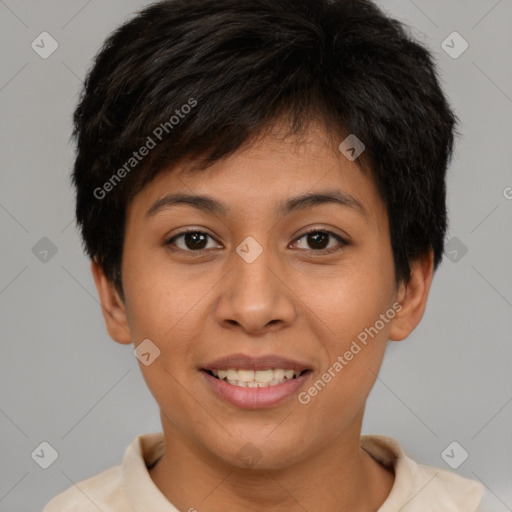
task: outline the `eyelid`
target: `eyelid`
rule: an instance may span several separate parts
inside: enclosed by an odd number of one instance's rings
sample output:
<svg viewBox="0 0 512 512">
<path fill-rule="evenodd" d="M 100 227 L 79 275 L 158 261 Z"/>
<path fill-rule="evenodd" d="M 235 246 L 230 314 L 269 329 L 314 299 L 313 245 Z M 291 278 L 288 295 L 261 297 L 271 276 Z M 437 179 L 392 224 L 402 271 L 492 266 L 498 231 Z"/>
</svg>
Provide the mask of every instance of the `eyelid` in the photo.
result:
<svg viewBox="0 0 512 512">
<path fill-rule="evenodd" d="M 220 244 L 213 235 L 208 232 L 205 228 L 186 228 L 176 233 L 165 237 L 163 245 L 166 246 L 171 246 L 175 240 L 189 233 L 200 233 L 205 235 L 213 240 L 218 244 Z M 178 247 L 174 250 L 183 252 L 199 254 L 210 252 L 211 249 L 204 249 L 195 251 L 182 249 Z"/>
<path fill-rule="evenodd" d="M 300 238 L 311 233 L 315 233 L 320 232 L 330 234 L 341 239 L 348 244 L 349 242 L 349 236 L 335 231 L 333 228 L 319 225 L 320 226 L 313 226 L 308 228 L 303 232 L 295 237 L 295 240 Z"/>
<path fill-rule="evenodd" d="M 333 237 L 341 244 L 341 248 L 333 248 L 327 249 L 313 250 L 303 249 L 319 255 L 326 254 L 338 251 L 345 246 L 349 244 L 348 238 L 335 232 L 328 228 L 316 226 L 311 228 L 299 235 L 295 237 L 293 243 L 294 243 L 308 235 L 314 233 L 323 233 Z"/>
<path fill-rule="evenodd" d="M 313 249 L 301 249 L 304 251 L 321 256 L 322 255 L 333 253 L 341 250 L 350 243 L 347 239 L 348 238 L 335 232 L 328 228 L 319 226 L 314 226 L 309 228 L 301 234 L 296 236 L 291 243 L 294 244 L 299 240 L 312 233 L 324 233 L 336 239 L 339 243 L 338 247 L 317 250 Z M 223 245 L 217 241 L 216 237 L 211 234 L 204 228 L 193 228 L 185 228 L 181 231 L 165 238 L 164 243 L 165 246 L 172 246 L 175 240 L 189 233 L 200 233 L 205 235 L 213 240 L 218 244 Z M 210 253 L 212 248 L 197 250 L 191 250 L 175 247 L 171 249 L 178 252 L 194 254 L 199 256 L 208 253 Z"/>
</svg>

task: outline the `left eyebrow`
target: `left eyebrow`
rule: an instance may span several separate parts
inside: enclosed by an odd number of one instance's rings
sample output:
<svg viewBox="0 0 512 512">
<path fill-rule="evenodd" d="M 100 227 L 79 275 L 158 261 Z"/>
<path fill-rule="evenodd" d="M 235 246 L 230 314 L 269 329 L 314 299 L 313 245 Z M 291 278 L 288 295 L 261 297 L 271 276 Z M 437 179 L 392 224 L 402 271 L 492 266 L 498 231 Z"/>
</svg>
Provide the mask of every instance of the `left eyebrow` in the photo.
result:
<svg viewBox="0 0 512 512">
<path fill-rule="evenodd" d="M 338 190 L 328 190 L 314 193 L 309 193 L 289 198 L 278 205 L 277 213 L 283 216 L 293 212 L 320 205 L 332 203 L 351 208 L 364 216 L 367 216 L 367 212 L 360 201 L 350 194 L 344 193 Z M 147 211 L 146 216 L 153 216 L 158 212 L 164 209 L 180 204 L 189 205 L 195 208 L 206 212 L 223 215 L 227 214 L 228 208 L 222 203 L 215 199 L 208 196 L 187 194 L 170 194 L 156 201 Z"/>
<path fill-rule="evenodd" d="M 200 210 L 205 211 L 210 213 L 226 215 L 227 209 L 222 203 L 208 196 L 184 194 L 170 194 L 156 201 L 149 209 L 146 214 L 146 216 L 154 216 L 157 212 L 175 205 L 183 204 L 192 206 Z"/>
<path fill-rule="evenodd" d="M 292 212 L 319 205 L 332 203 L 351 208 L 364 216 L 367 216 L 367 212 L 360 201 L 351 195 L 337 190 L 328 190 L 324 191 L 305 194 L 293 197 L 284 202 L 278 209 L 278 212 L 283 215 L 286 215 Z"/>
</svg>

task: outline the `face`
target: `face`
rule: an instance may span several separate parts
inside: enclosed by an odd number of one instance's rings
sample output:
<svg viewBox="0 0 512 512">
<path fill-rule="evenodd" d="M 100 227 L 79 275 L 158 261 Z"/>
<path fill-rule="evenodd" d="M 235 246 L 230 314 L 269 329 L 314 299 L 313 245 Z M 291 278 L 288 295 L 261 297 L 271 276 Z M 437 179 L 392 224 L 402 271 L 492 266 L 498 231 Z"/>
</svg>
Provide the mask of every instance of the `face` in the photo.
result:
<svg viewBox="0 0 512 512">
<path fill-rule="evenodd" d="M 305 142 L 270 134 L 204 171 L 192 172 L 184 165 L 160 174 L 139 193 L 128 207 L 122 268 L 125 301 L 107 319 L 110 333 L 118 342 L 139 344 L 145 340 L 146 364 L 139 364 L 147 385 L 159 405 L 164 426 L 190 446 L 230 465 L 245 466 L 249 457 L 259 457 L 266 468 L 281 467 L 311 457 L 331 445 L 359 435 L 365 401 L 376 378 L 388 338 L 399 339 L 410 332 L 412 323 L 403 319 L 407 307 L 397 304 L 407 298 L 406 289 L 396 285 L 386 208 L 369 173 L 344 157 L 322 129 L 312 127 Z"/>
</svg>

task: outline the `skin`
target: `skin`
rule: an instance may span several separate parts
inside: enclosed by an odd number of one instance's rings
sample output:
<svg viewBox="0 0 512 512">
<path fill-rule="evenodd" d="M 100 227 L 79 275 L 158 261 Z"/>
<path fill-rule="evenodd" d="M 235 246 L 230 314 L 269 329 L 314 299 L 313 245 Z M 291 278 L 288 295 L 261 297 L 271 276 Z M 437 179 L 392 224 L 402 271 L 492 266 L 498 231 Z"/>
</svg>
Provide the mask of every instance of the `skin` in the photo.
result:
<svg viewBox="0 0 512 512">
<path fill-rule="evenodd" d="M 388 340 L 401 340 L 408 336 L 423 316 L 433 273 L 432 252 L 412 263 L 410 282 L 396 284 L 386 208 L 369 173 L 344 157 L 323 128 L 312 124 L 305 140 L 280 136 L 278 127 L 203 172 L 193 172 L 185 161 L 168 172 L 163 172 L 137 194 L 128 208 L 122 264 L 124 303 L 97 263 L 91 264 L 109 333 L 116 342 L 136 345 L 149 338 L 162 352 L 149 367 L 139 363 L 144 379 L 159 406 L 166 446 L 166 453 L 150 474 L 157 487 L 179 509 L 218 512 L 226 510 L 269 511 L 376 511 L 387 498 L 395 481 L 393 471 L 385 468 L 358 446 L 365 403 L 377 376 Z M 397 302 L 402 310 L 306 405 L 300 404 L 296 394 L 277 406 L 254 410 L 240 409 L 218 397 L 205 383 L 199 369 L 212 360 L 238 352 L 255 356 L 273 354 L 308 363 L 312 371 L 302 391 L 306 390 L 347 350 L 360 332 L 371 326 Z M 335 189 L 355 197 L 365 211 L 329 202 L 283 215 L 276 212 L 277 205 L 295 195 Z M 205 194 L 225 204 L 227 215 L 202 211 L 189 205 L 174 205 L 147 216 L 150 206 L 169 193 Z M 198 256 L 189 237 L 180 237 L 172 246 L 165 243 L 187 227 L 211 235 L 203 245 L 207 252 Z M 250 265 L 237 254 L 236 247 L 249 235 L 264 249 L 261 255 Z M 257 464 L 249 468 L 236 455 L 249 442 L 262 454 Z M 319 241 L 303 235 L 311 228 L 331 231 L 349 242 L 344 245 L 332 237 Z"/>
</svg>

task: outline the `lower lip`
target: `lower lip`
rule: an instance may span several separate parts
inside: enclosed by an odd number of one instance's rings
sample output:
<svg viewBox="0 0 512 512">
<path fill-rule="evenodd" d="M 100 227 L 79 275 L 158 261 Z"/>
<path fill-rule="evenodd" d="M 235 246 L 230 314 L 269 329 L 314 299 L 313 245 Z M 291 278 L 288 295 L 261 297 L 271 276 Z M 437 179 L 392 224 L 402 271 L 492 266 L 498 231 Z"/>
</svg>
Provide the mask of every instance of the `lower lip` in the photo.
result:
<svg viewBox="0 0 512 512">
<path fill-rule="evenodd" d="M 255 409 L 276 406 L 298 391 L 308 378 L 311 372 L 307 371 L 294 379 L 276 385 L 263 388 L 249 388 L 232 385 L 223 380 L 218 379 L 212 376 L 203 370 L 201 373 L 210 387 L 221 397 L 236 406 L 241 408 L 250 409 Z"/>
</svg>

